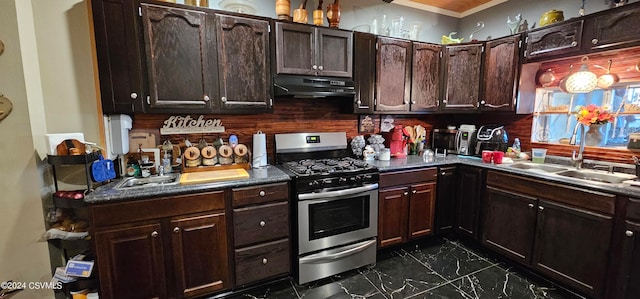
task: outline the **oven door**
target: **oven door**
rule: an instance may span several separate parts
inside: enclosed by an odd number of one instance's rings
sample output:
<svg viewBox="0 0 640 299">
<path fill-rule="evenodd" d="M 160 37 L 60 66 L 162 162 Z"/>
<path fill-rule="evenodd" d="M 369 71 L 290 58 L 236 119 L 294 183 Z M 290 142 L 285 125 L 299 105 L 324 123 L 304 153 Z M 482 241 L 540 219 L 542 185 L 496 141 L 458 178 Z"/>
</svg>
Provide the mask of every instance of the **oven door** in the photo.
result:
<svg viewBox="0 0 640 299">
<path fill-rule="evenodd" d="M 336 191 L 302 194 L 298 194 L 298 253 L 302 254 L 327 249 L 377 236 L 378 202 L 378 184 L 370 184 L 364 186 Z"/>
</svg>

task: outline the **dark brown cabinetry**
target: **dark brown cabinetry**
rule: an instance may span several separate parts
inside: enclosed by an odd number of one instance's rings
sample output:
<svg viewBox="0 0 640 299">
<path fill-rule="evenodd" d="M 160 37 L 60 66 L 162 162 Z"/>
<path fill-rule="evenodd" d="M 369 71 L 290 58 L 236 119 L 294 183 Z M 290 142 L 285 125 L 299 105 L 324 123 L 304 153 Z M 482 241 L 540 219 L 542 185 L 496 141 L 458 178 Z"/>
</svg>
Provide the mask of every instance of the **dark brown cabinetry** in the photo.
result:
<svg viewBox="0 0 640 299">
<path fill-rule="evenodd" d="M 95 243 L 97 263 L 101 279 L 101 298 L 165 298 L 172 297 L 183 298 L 196 297 L 230 288 L 226 222 L 224 210 L 224 193 L 220 191 L 201 194 L 91 206 L 90 211 L 95 231 Z"/>
<path fill-rule="evenodd" d="M 412 45 L 410 41 L 396 39 L 384 37 L 378 37 L 377 41 L 376 76 L 376 102 L 375 111 L 408 111 L 411 92 Z"/>
<path fill-rule="evenodd" d="M 353 62 L 352 58 L 353 44 L 353 32 L 295 24 L 276 22 L 276 66 L 277 74 L 293 74 L 319 76 L 352 77 Z"/>
<path fill-rule="evenodd" d="M 619 276 L 622 285 L 620 289 L 617 289 L 621 292 L 621 296 L 616 298 L 632 299 L 633 298 L 640 298 L 640 285 L 637 283 L 640 279 L 640 223 L 636 222 L 627 222 L 623 235 L 621 262 L 621 276 Z"/>
<path fill-rule="evenodd" d="M 558 56 L 567 56 L 579 54 L 581 50 L 583 24 L 583 20 L 565 22 L 558 24 L 550 25 L 528 32 L 526 40 L 527 45 L 525 54 L 527 61 L 538 60 Z"/>
<path fill-rule="evenodd" d="M 220 97 L 219 101 L 222 111 L 235 112 L 255 112 L 256 109 L 266 111 L 272 107 L 272 76 L 271 72 L 269 22 L 264 20 L 215 14 L 218 62 L 218 76 Z"/>
<path fill-rule="evenodd" d="M 585 19 L 585 30 L 583 34 L 583 43 L 587 49 L 594 51 L 606 50 L 634 46 L 640 44 L 640 36 L 636 33 L 640 32 L 640 22 L 637 21 L 640 17 L 640 6 L 637 5 L 632 7 L 622 7 L 598 14 L 591 18 Z"/>
<path fill-rule="evenodd" d="M 613 206 L 616 198 L 612 195 L 523 178 L 491 171 L 487 174 L 487 188 L 485 193 L 484 222 L 482 242 L 488 247 L 516 260 L 593 298 L 602 298 L 607 267 L 613 221 Z"/>
<path fill-rule="evenodd" d="M 473 167 L 463 166 L 458 169 L 459 184 L 456 207 L 457 214 L 456 225 L 456 231 L 461 234 L 477 240 L 479 231 L 480 205 L 484 187 L 485 177 L 485 173 L 483 169 Z"/>
<path fill-rule="evenodd" d="M 480 106 L 483 111 L 499 110 L 502 111 L 514 111 L 516 102 L 518 81 L 520 70 L 520 51 L 521 39 L 518 35 L 485 42 L 485 48 L 483 74 L 483 94 L 480 101 Z"/>
<path fill-rule="evenodd" d="M 142 111 L 146 93 L 143 92 L 141 46 L 136 23 L 137 12 L 136 1 L 122 0 L 92 0 L 91 4 L 98 65 L 98 72 L 100 80 L 100 90 L 103 112 L 107 114 L 116 113 L 130 113 Z"/>
<path fill-rule="evenodd" d="M 482 56 L 483 44 L 467 44 L 469 45 L 449 46 L 445 48 L 443 65 L 445 66 L 444 77 L 444 98 L 442 101 L 443 106 L 442 110 L 476 110 L 479 106 L 480 86 L 481 78 Z"/>
<path fill-rule="evenodd" d="M 354 56 L 358 57 L 354 61 L 353 76 L 355 88 L 354 109 L 354 113 L 373 113 L 375 92 L 376 68 L 376 35 L 358 32 L 354 32 Z"/>
<path fill-rule="evenodd" d="M 414 42 L 412 47 L 413 53 L 412 62 L 411 85 L 410 110 L 415 112 L 438 111 L 440 96 L 440 87 L 442 46 L 438 45 L 429 44 Z"/>
<path fill-rule="evenodd" d="M 236 285 L 240 286 L 260 281 L 265 279 L 290 273 L 289 215 L 288 192 L 288 185 L 284 183 L 273 184 L 232 189 L 233 203 L 235 262 L 236 271 L 235 276 Z"/>
<path fill-rule="evenodd" d="M 434 226 L 436 183 L 437 172 L 436 167 L 422 170 L 403 171 L 381 174 L 380 180 L 378 232 L 378 247 L 384 247 L 403 243 L 409 240 L 432 234 Z"/>
<path fill-rule="evenodd" d="M 612 251 L 610 255 L 611 259 L 609 267 L 611 275 L 608 280 L 607 294 L 606 298 L 625 299 L 640 298 L 640 284 L 637 283 L 640 279 L 640 199 L 636 198 L 629 198 L 620 196 L 617 198 L 615 223 L 612 238 Z"/>
<path fill-rule="evenodd" d="M 458 183 L 456 167 L 443 167 L 438 169 L 437 188 L 436 210 L 435 221 L 435 228 L 437 233 L 447 233 L 453 230 L 455 226 L 455 212 L 458 188 Z"/>
</svg>

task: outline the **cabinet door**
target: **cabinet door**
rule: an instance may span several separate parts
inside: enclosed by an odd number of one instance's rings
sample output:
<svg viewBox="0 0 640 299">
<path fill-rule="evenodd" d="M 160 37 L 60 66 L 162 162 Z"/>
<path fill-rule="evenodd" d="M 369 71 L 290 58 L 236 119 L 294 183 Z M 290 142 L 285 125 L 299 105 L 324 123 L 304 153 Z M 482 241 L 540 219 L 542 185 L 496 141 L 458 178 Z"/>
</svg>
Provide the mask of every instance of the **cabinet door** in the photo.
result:
<svg viewBox="0 0 640 299">
<path fill-rule="evenodd" d="M 376 90 L 377 104 L 374 109 L 377 111 L 408 111 L 409 107 L 411 84 L 411 77 L 412 51 L 411 42 L 397 39 L 382 37 L 378 37 L 377 45 L 376 78 Z"/>
<path fill-rule="evenodd" d="M 588 45 L 591 50 L 607 50 L 615 48 L 620 48 L 634 46 L 640 44 L 640 35 L 637 34 L 640 32 L 640 22 L 637 21 L 640 19 L 640 6 L 634 7 L 623 7 L 613 10 L 587 20 L 584 43 Z"/>
<path fill-rule="evenodd" d="M 478 237 L 479 216 L 480 204 L 480 199 L 482 195 L 484 181 L 482 169 L 470 167 L 460 167 L 458 176 L 460 177 L 458 191 L 459 189 L 457 205 L 457 231 L 462 234 L 477 239 Z"/>
<path fill-rule="evenodd" d="M 315 75 L 317 71 L 312 68 L 315 63 L 315 39 L 314 28 L 310 26 L 299 25 L 286 23 L 276 22 L 276 66 L 277 74 L 290 74 Z"/>
<path fill-rule="evenodd" d="M 428 235 L 433 233 L 434 227 L 435 198 L 436 194 L 436 182 L 420 184 L 410 186 L 411 193 L 409 199 L 409 217 L 408 238 L 412 239 Z"/>
<path fill-rule="evenodd" d="M 455 223 L 455 211 L 458 187 L 459 187 L 456 172 L 456 166 L 452 167 L 439 168 L 437 182 L 437 192 L 435 224 L 437 233 L 443 233 L 451 231 L 454 227 Z"/>
<path fill-rule="evenodd" d="M 96 256 L 101 288 L 100 297 L 108 299 L 129 298 L 167 298 L 165 275 L 164 257 L 163 253 L 161 225 L 158 223 L 96 232 L 95 237 Z"/>
<path fill-rule="evenodd" d="M 533 266 L 541 272 L 579 290 L 592 297 L 601 299 L 608 260 L 608 255 L 613 221 L 611 216 L 603 215 L 580 209 L 540 200 L 539 202 L 536 235 L 534 246 Z"/>
<path fill-rule="evenodd" d="M 520 67 L 520 37 L 519 35 L 486 42 L 484 61 L 484 81 L 483 95 L 480 103 L 483 111 L 488 110 L 514 111 L 515 105 Z"/>
<path fill-rule="evenodd" d="M 626 225 L 622 242 L 622 252 L 620 265 L 618 286 L 620 286 L 619 292 L 625 295 L 618 296 L 617 298 L 631 299 L 636 298 L 640 298 L 640 284 L 637 283 L 640 281 L 640 223 L 625 222 Z"/>
<path fill-rule="evenodd" d="M 176 218 L 171 221 L 171 235 L 176 283 L 179 298 L 189 298 L 203 295 L 230 287 L 227 240 L 224 211 L 219 213 L 197 216 Z"/>
<path fill-rule="evenodd" d="M 134 1 L 120 0 L 92 0 L 92 10 L 94 29 L 102 106 L 103 112 L 107 114 L 118 113 L 130 114 L 134 112 L 141 112 L 143 107 L 143 94 L 142 71 L 140 47 L 135 19 L 137 10 L 134 6 Z"/>
<path fill-rule="evenodd" d="M 353 63 L 352 59 L 353 43 L 353 33 L 348 31 L 343 31 L 324 28 L 316 28 L 317 31 L 316 52 L 318 56 L 316 62 L 319 75 L 325 76 L 342 77 L 352 77 L 352 71 Z"/>
<path fill-rule="evenodd" d="M 446 60 L 445 77 L 445 99 L 443 100 L 444 110 L 474 110 L 478 108 L 479 102 L 480 81 L 482 57 L 482 44 L 472 44 L 474 45 L 456 46 L 447 46 L 445 53 Z"/>
<path fill-rule="evenodd" d="M 554 56 L 567 55 L 574 55 L 580 53 L 582 36 L 583 20 L 565 23 L 558 25 L 552 25 L 535 30 L 528 33 L 526 42 L 527 46 L 525 54 L 527 60 L 536 60 Z"/>
<path fill-rule="evenodd" d="M 396 244 L 400 244 L 406 242 L 408 222 L 408 211 L 409 191 L 405 186 L 400 188 L 396 188 L 382 189 L 379 193 L 379 209 L 378 232 L 378 237 L 379 247 L 384 247 Z"/>
<path fill-rule="evenodd" d="M 485 200 L 484 205 L 484 223 L 482 237 L 482 243 L 486 246 L 499 252 L 523 264 L 530 264 L 534 236 L 537 211 L 537 202 L 536 198 L 531 197 L 488 186 L 485 191 L 484 196 Z"/>
<path fill-rule="evenodd" d="M 271 108 L 272 98 L 272 81 L 270 55 L 269 21 L 260 20 L 216 14 L 216 26 L 218 51 L 218 72 L 221 108 L 228 111 L 249 112 L 266 111 Z"/>
<path fill-rule="evenodd" d="M 358 32 L 354 32 L 354 54 L 359 58 L 354 60 L 353 76 L 356 94 L 354 101 L 354 113 L 369 113 L 373 112 L 374 102 L 375 83 L 376 73 L 376 35 Z"/>
<path fill-rule="evenodd" d="M 149 83 L 150 97 L 149 105 L 152 110 L 172 108 L 189 109 L 206 109 L 210 107 L 210 91 L 212 86 L 209 72 L 214 70 L 209 70 L 209 56 L 206 35 L 207 29 L 205 12 L 158 6 L 149 4 L 141 4 Z"/>
<path fill-rule="evenodd" d="M 413 42 L 413 58 L 411 80 L 411 102 L 410 111 L 435 111 L 438 109 L 440 96 L 440 64 L 442 52 L 442 46 L 422 43 Z"/>
</svg>

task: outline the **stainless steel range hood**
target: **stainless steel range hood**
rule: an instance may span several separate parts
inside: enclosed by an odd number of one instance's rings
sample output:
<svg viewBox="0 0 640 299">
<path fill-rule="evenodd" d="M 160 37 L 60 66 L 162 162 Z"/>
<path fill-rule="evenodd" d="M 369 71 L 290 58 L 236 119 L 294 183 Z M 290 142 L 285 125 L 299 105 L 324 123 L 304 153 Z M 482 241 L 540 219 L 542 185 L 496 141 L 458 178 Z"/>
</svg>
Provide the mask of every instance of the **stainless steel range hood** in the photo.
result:
<svg viewBox="0 0 640 299">
<path fill-rule="evenodd" d="M 280 75 L 274 78 L 275 96 L 292 96 L 298 98 L 342 97 L 347 97 L 353 99 L 355 92 L 354 82 L 349 78 L 323 77 L 302 76 Z"/>
</svg>

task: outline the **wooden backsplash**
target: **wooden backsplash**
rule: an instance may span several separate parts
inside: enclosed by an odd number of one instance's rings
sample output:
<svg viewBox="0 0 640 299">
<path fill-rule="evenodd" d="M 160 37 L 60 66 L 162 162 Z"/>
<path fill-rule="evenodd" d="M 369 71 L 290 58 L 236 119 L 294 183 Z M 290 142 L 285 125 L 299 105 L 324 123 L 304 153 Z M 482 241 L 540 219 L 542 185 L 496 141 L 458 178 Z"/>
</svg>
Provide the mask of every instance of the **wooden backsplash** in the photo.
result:
<svg viewBox="0 0 640 299">
<path fill-rule="evenodd" d="M 350 101 L 336 98 L 312 99 L 303 99 L 281 98 L 274 101 L 274 113 L 270 114 L 238 115 L 211 115 L 210 117 L 221 119 L 226 133 L 216 134 L 169 135 L 171 143 L 183 143 L 186 136 L 193 143 L 198 142 L 203 136 L 208 143 L 219 136 L 227 141 L 230 134 L 237 134 L 240 143 L 244 143 L 251 147 L 252 139 L 252 134 L 261 131 L 267 134 L 267 149 L 269 156 L 269 163 L 273 163 L 274 139 L 274 134 L 281 133 L 325 131 L 345 131 L 349 139 L 358 135 L 358 115 L 348 113 Z M 502 114 L 423 115 L 394 115 L 394 124 L 407 125 L 423 125 L 427 130 L 428 143 L 433 128 L 443 128 L 449 125 L 459 125 L 463 123 L 469 123 L 479 125 L 492 123 L 505 124 L 511 141 L 517 136 L 522 140 L 524 149 L 529 147 L 532 117 L 528 115 L 521 116 Z M 159 130 L 163 123 L 170 115 L 166 114 L 134 114 L 133 129 L 150 130 Z M 380 116 L 376 116 L 377 124 L 376 133 L 380 132 L 379 127 Z M 162 142 L 168 136 L 164 136 L 157 141 Z M 198 114 L 190 114 L 196 118 Z"/>
</svg>

